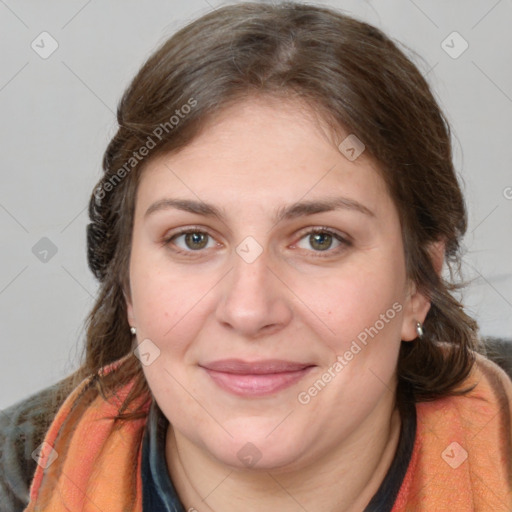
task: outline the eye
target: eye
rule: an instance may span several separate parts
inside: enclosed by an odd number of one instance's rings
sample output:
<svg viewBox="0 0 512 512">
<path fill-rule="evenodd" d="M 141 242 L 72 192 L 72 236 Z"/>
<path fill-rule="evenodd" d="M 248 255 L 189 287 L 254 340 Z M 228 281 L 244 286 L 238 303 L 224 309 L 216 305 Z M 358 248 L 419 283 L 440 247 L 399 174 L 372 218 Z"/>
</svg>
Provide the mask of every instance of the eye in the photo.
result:
<svg viewBox="0 0 512 512">
<path fill-rule="evenodd" d="M 351 245 L 348 240 L 332 230 L 325 228 L 315 228 L 305 233 L 297 244 L 298 248 L 309 250 L 312 248 L 314 252 L 329 252 L 330 254 Z"/>
<path fill-rule="evenodd" d="M 324 227 L 311 229 L 302 235 L 296 245 L 298 248 L 318 253 L 327 253 L 326 256 L 336 253 L 351 245 L 350 241 L 336 232 Z M 186 228 L 167 237 L 163 242 L 164 246 L 168 246 L 175 252 L 188 255 L 192 255 L 193 252 L 199 253 L 203 250 L 213 248 L 219 244 L 210 234 L 200 229 L 192 228 Z"/>
<path fill-rule="evenodd" d="M 216 243 L 214 239 L 206 232 L 195 229 L 188 229 L 180 232 L 169 237 L 164 241 L 165 245 L 173 245 L 178 248 L 177 252 L 192 252 L 215 247 Z"/>
</svg>

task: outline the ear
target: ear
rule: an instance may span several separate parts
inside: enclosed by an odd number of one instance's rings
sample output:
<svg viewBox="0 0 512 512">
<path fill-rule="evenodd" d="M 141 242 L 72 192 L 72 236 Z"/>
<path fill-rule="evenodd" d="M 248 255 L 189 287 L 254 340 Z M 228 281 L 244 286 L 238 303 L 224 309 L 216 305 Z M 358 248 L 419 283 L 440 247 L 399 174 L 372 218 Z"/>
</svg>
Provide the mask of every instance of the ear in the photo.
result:
<svg viewBox="0 0 512 512">
<path fill-rule="evenodd" d="M 401 337 L 402 341 L 411 341 L 417 338 L 416 326 L 417 322 L 423 324 L 431 306 L 431 302 L 425 294 L 417 289 L 416 283 L 410 281 L 404 310 Z M 443 267 L 445 252 L 445 245 L 444 241 L 438 241 L 431 244 L 428 250 L 430 255 L 431 261 L 436 272 L 440 277 Z"/>
<path fill-rule="evenodd" d="M 127 313 L 127 318 L 128 322 L 131 327 L 136 327 L 136 319 L 134 314 L 133 305 L 131 299 L 131 294 L 129 291 L 127 294 L 125 290 L 123 290 L 123 295 L 126 303 Z"/>
</svg>

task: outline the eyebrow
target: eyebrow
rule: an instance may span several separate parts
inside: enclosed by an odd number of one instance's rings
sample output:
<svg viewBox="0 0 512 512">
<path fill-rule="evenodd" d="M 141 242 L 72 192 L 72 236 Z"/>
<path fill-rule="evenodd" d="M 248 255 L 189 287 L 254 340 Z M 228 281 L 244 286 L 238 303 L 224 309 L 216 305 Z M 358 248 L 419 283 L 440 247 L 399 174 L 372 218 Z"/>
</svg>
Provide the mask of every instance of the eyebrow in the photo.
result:
<svg viewBox="0 0 512 512">
<path fill-rule="evenodd" d="M 289 220 L 304 216 L 343 209 L 358 212 L 371 217 L 375 217 L 375 214 L 368 208 L 355 200 L 343 197 L 337 197 L 321 200 L 300 201 L 285 207 L 282 207 L 277 210 L 273 220 L 278 223 L 284 220 Z M 145 218 L 155 212 L 173 208 L 195 214 L 216 218 L 225 223 L 225 217 L 219 208 L 211 204 L 200 201 L 168 198 L 164 198 L 153 203 L 147 210 L 144 215 Z"/>
</svg>

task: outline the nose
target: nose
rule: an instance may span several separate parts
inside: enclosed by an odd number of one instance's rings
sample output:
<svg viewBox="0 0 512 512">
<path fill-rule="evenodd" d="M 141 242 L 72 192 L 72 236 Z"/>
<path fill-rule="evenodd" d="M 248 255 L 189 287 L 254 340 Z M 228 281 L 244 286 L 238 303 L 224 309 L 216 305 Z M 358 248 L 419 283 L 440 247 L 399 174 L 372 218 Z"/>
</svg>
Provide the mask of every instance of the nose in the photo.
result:
<svg viewBox="0 0 512 512">
<path fill-rule="evenodd" d="M 292 317 L 292 309 L 289 301 L 291 293 L 283 282 L 278 276 L 278 272 L 270 268 L 267 253 L 263 252 L 256 260 L 249 263 L 237 254 L 233 253 L 233 267 L 223 282 L 222 294 L 216 310 L 216 318 L 221 324 L 247 338 L 256 338 L 276 332 L 288 325 Z"/>
</svg>

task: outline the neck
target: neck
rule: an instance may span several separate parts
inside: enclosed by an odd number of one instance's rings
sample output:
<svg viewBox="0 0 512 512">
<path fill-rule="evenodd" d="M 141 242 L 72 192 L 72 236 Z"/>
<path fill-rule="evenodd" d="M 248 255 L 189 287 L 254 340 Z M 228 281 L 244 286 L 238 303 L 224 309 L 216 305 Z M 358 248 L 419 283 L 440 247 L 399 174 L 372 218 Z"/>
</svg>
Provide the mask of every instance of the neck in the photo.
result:
<svg viewBox="0 0 512 512">
<path fill-rule="evenodd" d="M 398 443 L 400 428 L 400 417 L 393 399 L 390 403 L 389 413 L 384 415 L 379 411 L 379 421 L 372 415 L 347 439 L 313 461 L 300 467 L 269 470 L 240 469 L 225 465 L 212 458 L 169 425 L 166 442 L 166 457 L 169 474 L 186 510 L 202 512 L 233 512 L 243 510 L 247 512 L 277 509 L 281 512 L 295 512 L 299 510 L 315 510 L 325 512 L 359 512 L 364 509 L 378 489 L 393 459 Z"/>
</svg>

